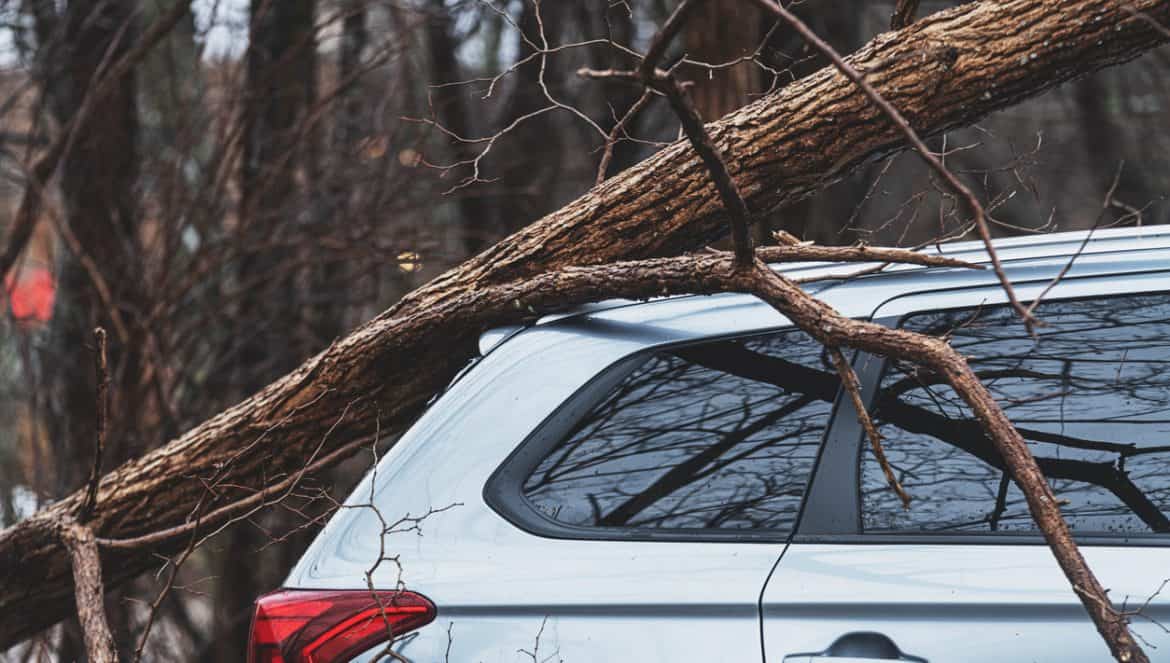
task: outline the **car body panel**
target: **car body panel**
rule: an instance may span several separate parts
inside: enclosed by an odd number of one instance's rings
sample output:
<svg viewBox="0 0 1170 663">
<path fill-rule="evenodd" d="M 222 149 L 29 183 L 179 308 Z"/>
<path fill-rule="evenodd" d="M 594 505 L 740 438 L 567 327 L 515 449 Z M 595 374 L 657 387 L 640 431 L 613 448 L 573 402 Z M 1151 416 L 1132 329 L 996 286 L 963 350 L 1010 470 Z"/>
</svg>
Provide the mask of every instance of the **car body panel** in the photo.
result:
<svg viewBox="0 0 1170 663">
<path fill-rule="evenodd" d="M 934 663 L 972 663 L 986 661 L 1074 663 L 1109 660 L 1109 653 L 1046 547 L 1042 545 L 792 544 L 769 582 L 763 600 L 765 661 L 779 663 L 795 652 L 821 651 L 844 634 L 861 631 L 879 632 L 890 638 L 902 651 Z M 1085 546 L 1083 554 L 1113 598 L 1137 609 L 1153 596 L 1170 572 L 1170 549 Z M 1136 617 L 1134 631 L 1159 649 L 1147 648 L 1152 661 L 1170 660 L 1170 637 L 1152 621 Z M 1170 617 L 1170 603 L 1160 595 L 1142 610 L 1147 617 L 1165 623 Z"/>
</svg>

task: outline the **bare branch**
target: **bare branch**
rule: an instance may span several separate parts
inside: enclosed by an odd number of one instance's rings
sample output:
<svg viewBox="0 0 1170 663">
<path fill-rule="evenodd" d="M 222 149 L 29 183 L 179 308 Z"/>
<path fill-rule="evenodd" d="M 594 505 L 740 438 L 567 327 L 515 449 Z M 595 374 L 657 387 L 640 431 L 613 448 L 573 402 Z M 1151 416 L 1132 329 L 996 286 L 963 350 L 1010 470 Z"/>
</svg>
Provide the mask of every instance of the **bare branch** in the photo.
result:
<svg viewBox="0 0 1170 663">
<path fill-rule="evenodd" d="M 118 36 L 114 38 L 106 61 L 99 65 L 96 82 L 85 89 L 85 95 L 69 123 L 45 153 L 29 170 L 25 189 L 3 252 L 0 256 L 0 282 L 7 275 L 31 237 L 36 224 L 45 187 L 60 163 L 71 150 L 77 136 L 89 120 L 93 109 L 104 95 L 108 94 L 115 83 L 133 69 L 179 22 L 190 10 L 190 3 L 178 2 L 169 11 L 154 22 L 122 57 L 110 64 L 108 60 L 130 23 L 121 27 Z"/>
<path fill-rule="evenodd" d="M 116 663 L 118 659 L 115 646 L 105 614 L 104 603 L 104 589 L 102 581 L 101 566 L 96 542 L 92 531 L 73 520 L 67 518 L 58 523 L 58 533 L 71 558 L 74 583 L 74 590 L 78 616 L 82 629 L 88 660 L 92 663 Z"/>
<path fill-rule="evenodd" d="M 1003 270 L 997 253 L 993 245 L 985 210 L 973 192 L 948 168 L 933 153 L 901 113 L 887 100 L 852 66 L 833 48 L 786 8 L 770 0 L 750 0 L 756 4 L 789 24 L 804 40 L 832 62 L 837 69 L 862 90 L 865 94 L 895 126 L 933 171 L 963 200 L 974 220 L 976 229 L 989 255 L 993 268 L 1010 303 L 1030 332 L 1037 322 L 1031 312 L 1020 302 L 1010 281 Z"/>
<path fill-rule="evenodd" d="M 858 420 L 870 441 L 873 452 L 884 474 L 888 484 L 901 500 L 905 510 L 910 508 L 911 498 L 897 479 L 885 454 L 881 435 L 868 412 L 861 394 L 861 388 L 857 375 L 839 348 L 830 346 L 829 353 L 840 377 L 845 390 L 849 395 L 857 415 Z"/>
<path fill-rule="evenodd" d="M 606 139 L 602 158 L 599 164 L 595 184 L 601 184 L 606 178 L 606 174 L 613 156 L 615 146 L 620 136 L 625 133 L 628 125 L 645 107 L 653 97 L 653 91 L 647 88 L 640 97 L 615 124 Z"/>
<path fill-rule="evenodd" d="M 703 0 L 683 0 L 652 38 L 646 52 L 643 56 L 637 72 L 637 78 L 648 83 L 658 77 L 656 68 L 666 49 L 689 19 L 690 15 Z"/>
<path fill-rule="evenodd" d="M 103 455 L 106 444 L 109 410 L 109 377 L 107 353 L 107 334 L 105 328 L 97 327 L 94 331 L 95 347 L 95 368 L 97 389 L 95 410 L 97 415 L 95 445 L 93 461 L 87 484 L 86 496 L 77 516 L 78 522 L 85 522 L 91 517 L 97 506 L 97 495 L 101 477 Z"/>
</svg>

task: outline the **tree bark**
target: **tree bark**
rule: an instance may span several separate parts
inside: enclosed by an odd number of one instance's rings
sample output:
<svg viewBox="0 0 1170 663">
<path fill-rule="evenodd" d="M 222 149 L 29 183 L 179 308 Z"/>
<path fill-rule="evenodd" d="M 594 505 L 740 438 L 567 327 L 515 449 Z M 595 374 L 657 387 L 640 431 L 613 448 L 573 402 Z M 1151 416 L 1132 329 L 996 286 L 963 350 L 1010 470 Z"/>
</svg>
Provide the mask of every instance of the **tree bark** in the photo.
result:
<svg viewBox="0 0 1170 663">
<path fill-rule="evenodd" d="M 160 449 L 105 476 L 98 496 L 103 508 L 91 524 L 102 538 L 125 538 L 184 524 L 209 504 L 209 486 L 225 501 L 249 494 L 232 486 L 262 486 L 376 428 L 400 430 L 475 352 L 476 337 L 485 328 L 526 318 L 528 302 L 537 309 L 619 295 L 640 297 L 710 288 L 702 273 L 691 274 L 686 289 L 667 288 L 650 273 L 639 289 L 617 293 L 613 281 L 565 293 L 554 275 L 537 280 L 548 293 L 517 305 L 505 284 L 554 269 L 676 253 L 699 246 L 723 233 L 728 224 L 702 164 L 686 144 L 676 143 L 428 284 L 283 378 Z M 1166 39 L 1164 35 L 1117 0 L 987 0 L 924 17 L 902 32 L 882 34 L 849 59 L 922 132 L 928 134 L 969 123 L 1078 75 L 1132 58 Z M 897 132 L 846 78 L 826 68 L 708 127 L 717 145 L 730 158 L 732 173 L 754 212 L 766 211 L 806 196 L 878 153 L 901 148 Z M 74 494 L 0 534 L 0 615 L 0 646 L 10 644 L 62 618 L 71 604 L 68 560 L 49 528 L 56 517 L 75 508 L 81 497 Z M 108 587 L 150 567 L 152 551 L 171 551 L 187 540 L 179 536 L 150 550 L 120 551 L 106 556 Z M 1127 4 L 1157 21 L 1170 20 L 1170 1 L 1144 0 Z M 485 292 L 496 298 L 491 306 L 484 305 Z"/>
<path fill-rule="evenodd" d="M 71 558 L 73 582 L 77 606 L 77 611 L 89 663 L 116 663 L 118 659 L 114 642 L 105 614 L 104 598 L 100 559 L 95 538 L 91 530 L 69 518 L 59 524 L 59 535 Z"/>
</svg>

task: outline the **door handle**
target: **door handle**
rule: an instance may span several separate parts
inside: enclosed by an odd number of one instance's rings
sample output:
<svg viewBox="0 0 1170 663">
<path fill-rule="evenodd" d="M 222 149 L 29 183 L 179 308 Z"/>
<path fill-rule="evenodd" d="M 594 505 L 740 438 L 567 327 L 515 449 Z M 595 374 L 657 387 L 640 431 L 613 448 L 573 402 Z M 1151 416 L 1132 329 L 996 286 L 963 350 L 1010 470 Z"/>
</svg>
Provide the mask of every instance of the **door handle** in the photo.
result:
<svg viewBox="0 0 1170 663">
<path fill-rule="evenodd" d="M 874 632 L 853 632 L 840 637 L 822 652 L 792 654 L 784 657 L 783 663 L 877 663 L 881 661 L 900 661 L 912 663 L 928 663 L 927 659 L 903 653 L 891 639 L 883 634 Z"/>
</svg>

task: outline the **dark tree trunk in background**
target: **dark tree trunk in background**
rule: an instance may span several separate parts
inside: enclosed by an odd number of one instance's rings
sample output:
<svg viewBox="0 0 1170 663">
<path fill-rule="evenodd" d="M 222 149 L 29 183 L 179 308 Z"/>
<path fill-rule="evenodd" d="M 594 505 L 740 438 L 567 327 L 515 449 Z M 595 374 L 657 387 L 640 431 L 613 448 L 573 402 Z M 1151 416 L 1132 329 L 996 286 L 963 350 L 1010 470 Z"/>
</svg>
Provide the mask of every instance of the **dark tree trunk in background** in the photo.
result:
<svg viewBox="0 0 1170 663">
<path fill-rule="evenodd" d="M 631 8 L 627 5 L 603 0 L 590 0 L 579 5 L 580 23 L 586 30 L 585 39 L 608 39 L 617 44 L 632 44 L 636 35 Z M 624 83 L 612 81 L 593 82 L 591 89 L 597 96 L 596 107 L 589 113 L 608 133 L 641 97 L 641 90 Z M 637 65 L 631 57 L 607 46 L 589 49 L 590 67 L 597 70 L 612 69 L 630 69 Z M 630 140 L 621 140 L 614 147 L 613 155 L 606 173 L 607 178 L 635 164 L 642 153 L 640 146 Z M 639 135 L 640 120 L 649 113 L 643 110 L 640 116 L 626 123 L 626 132 L 633 136 Z"/>
<path fill-rule="evenodd" d="M 460 44 L 455 35 L 455 24 L 452 11 L 443 0 L 431 0 L 428 8 L 429 14 L 425 26 L 426 42 L 434 86 L 430 91 L 430 101 L 441 124 L 457 136 L 471 137 L 477 131 L 471 120 L 469 104 L 479 101 L 469 99 L 469 89 L 465 86 L 449 84 L 464 80 L 455 52 Z M 490 237 L 502 232 L 493 216 L 492 200 L 482 195 L 484 187 L 478 186 L 455 194 L 462 226 L 460 230 L 461 240 L 469 253 L 479 252 L 489 242 Z M 444 157 L 449 162 L 472 160 L 480 147 L 456 140 L 450 140 L 450 154 Z"/>
<path fill-rule="evenodd" d="M 1153 198 L 1153 188 L 1148 186 L 1144 173 L 1146 166 L 1139 162 L 1122 163 L 1127 152 L 1124 142 L 1128 133 L 1119 130 L 1115 122 L 1116 112 L 1110 113 L 1109 105 L 1117 101 L 1116 91 L 1109 88 L 1107 82 L 1097 77 L 1089 77 L 1076 82 L 1073 93 L 1080 121 L 1080 130 L 1087 159 L 1101 163 L 1100 170 L 1105 173 L 1117 173 L 1113 200 L 1119 204 L 1101 219 L 1105 224 L 1126 213 L 1124 206 L 1130 209 L 1140 208 Z M 1111 183 L 1103 181 L 1098 184 L 1107 188 Z"/>
<path fill-rule="evenodd" d="M 472 192 L 490 195 L 492 214 L 479 219 L 466 219 L 465 244 L 471 253 L 476 253 L 524 225 L 530 220 L 551 211 L 557 204 L 555 189 L 560 173 L 560 164 L 546 155 L 559 153 L 563 148 L 561 130 L 550 112 L 528 118 L 495 147 L 484 163 L 489 172 L 495 172 L 500 182 Z M 509 97 L 502 110 L 501 125 L 550 106 L 541 89 L 541 59 L 537 56 L 514 71 Z M 541 22 L 544 35 L 550 45 L 559 44 L 571 4 L 563 2 L 543 2 L 539 4 L 525 2 L 517 23 L 523 35 L 536 44 L 541 44 Z M 555 94 L 560 94 L 566 72 L 550 63 L 544 73 L 544 81 Z M 534 49 L 517 33 L 515 43 L 518 60 L 531 55 Z"/>
<path fill-rule="evenodd" d="M 762 70 L 751 61 L 721 67 L 751 54 L 762 39 L 760 11 L 749 3 L 738 0 L 707 0 L 696 9 L 685 33 L 685 51 L 688 59 L 720 67 L 714 69 L 697 66 L 686 67 L 683 74 L 693 83 L 690 93 L 698 111 L 705 122 L 717 119 L 747 104 L 753 95 L 761 92 Z"/>
<path fill-rule="evenodd" d="M 289 225 L 306 222 L 305 209 L 311 199 L 319 157 L 306 117 L 316 97 L 316 70 L 315 0 L 251 0 L 248 51 L 243 107 L 244 139 L 240 179 L 240 236 L 247 247 L 238 267 L 239 282 L 250 291 L 240 300 L 243 326 L 236 334 L 239 350 L 237 389 L 242 397 L 254 392 L 272 377 L 294 366 L 301 351 L 291 339 L 305 336 L 296 332 L 305 318 L 295 307 L 299 276 L 286 270 L 294 257 L 279 243 Z M 217 662 L 243 661 L 249 626 L 253 598 L 279 581 L 279 569 L 268 568 L 258 550 L 267 539 L 251 526 L 236 529 L 223 540 L 213 643 Z"/>
<path fill-rule="evenodd" d="M 240 282 L 247 292 L 242 301 L 244 328 L 238 330 L 240 390 L 245 396 L 294 363 L 298 349 L 290 346 L 288 333 L 300 324 L 301 315 L 292 305 L 297 274 L 287 273 L 288 250 L 279 244 L 291 225 L 307 222 L 306 206 L 313 199 L 312 192 L 318 185 L 319 150 L 307 116 L 316 96 L 316 69 L 315 0 L 252 0 L 243 109 L 244 138 L 240 177 L 239 238 L 245 248 L 238 270 Z"/>
<path fill-rule="evenodd" d="M 137 199 L 138 158 L 137 152 L 138 122 L 134 71 L 115 81 L 104 81 L 105 94 L 94 94 L 101 63 L 125 54 L 134 38 L 134 2 L 97 0 L 71 2 L 61 17 L 63 43 L 58 45 L 62 66 L 53 68 L 54 79 L 45 83 L 54 96 L 51 105 L 59 125 L 66 127 L 89 91 L 94 110 L 75 129 L 74 144 L 61 163 L 60 178 L 66 221 L 84 254 L 81 258 L 65 250 L 59 268 L 59 295 L 56 301 L 54 335 L 46 359 L 57 387 L 51 437 L 59 446 L 60 494 L 78 488 L 90 463 L 96 437 L 95 381 L 91 367 L 93 327 L 123 328 L 128 338 L 114 338 L 111 349 L 117 408 L 126 415 L 112 432 L 107 453 L 116 463 L 144 452 L 140 441 L 127 439 L 127 434 L 139 427 L 125 419 L 142 415 L 136 396 L 142 367 L 140 317 L 144 313 Z M 117 310 L 111 310 L 94 284 L 95 277 L 103 281 Z"/>
<path fill-rule="evenodd" d="M 337 85 L 345 85 L 334 109 L 327 173 L 323 178 L 322 195 L 313 207 L 318 236 L 345 240 L 347 235 L 352 235 L 356 208 L 365 193 L 359 166 L 362 140 L 373 137 L 366 93 L 361 85 L 360 70 L 369 40 L 367 6 L 370 0 L 344 0 L 339 8 L 343 14 L 340 39 L 337 48 Z M 349 327 L 343 315 L 350 303 L 337 298 L 338 293 L 344 293 L 352 275 L 346 267 L 346 257 L 335 254 L 322 261 L 319 257 L 309 279 L 306 301 L 311 305 L 306 314 L 311 319 L 311 333 L 307 336 L 315 342 L 310 352 L 325 346 Z"/>
<path fill-rule="evenodd" d="M 58 270 L 58 287 L 51 336 L 41 355 L 51 390 L 49 433 L 57 457 L 50 462 L 57 472 L 57 498 L 80 487 L 92 462 L 96 440 L 96 380 L 93 369 L 93 328 L 100 326 L 115 332 L 110 351 L 115 411 L 120 414 L 111 428 L 105 455 L 108 467 L 144 453 L 148 449 L 135 432 L 150 428 L 151 406 L 142 400 L 141 378 L 144 370 L 142 315 L 148 310 L 142 271 L 137 198 L 139 130 L 135 73 L 133 69 L 116 80 L 105 79 L 105 69 L 128 51 L 136 38 L 135 3 L 128 0 L 72 0 L 52 22 L 52 34 L 41 34 L 42 57 L 54 60 L 46 63 L 44 84 L 58 126 L 69 127 L 87 95 L 93 109 L 73 126 L 73 144 L 60 163 L 60 185 L 64 206 L 64 222 L 75 237 L 82 255 L 62 250 Z M 127 610 L 115 593 L 110 602 L 109 619 L 120 647 L 131 644 Z M 66 632 L 67 640 L 80 633 L 70 627 Z"/>
<path fill-rule="evenodd" d="M 341 37 L 338 47 L 338 82 L 347 81 L 356 75 L 361 65 L 363 56 L 369 41 L 367 0 L 345 0 L 341 7 L 344 14 Z M 363 132 L 367 126 L 367 104 L 362 97 L 360 88 L 350 88 L 344 93 L 334 128 L 334 148 L 338 154 L 352 156 L 354 150 L 363 136 Z"/>
</svg>

